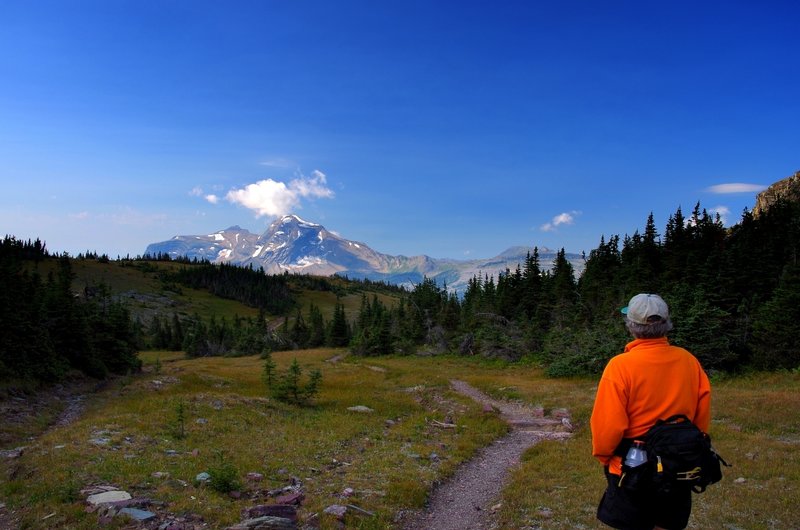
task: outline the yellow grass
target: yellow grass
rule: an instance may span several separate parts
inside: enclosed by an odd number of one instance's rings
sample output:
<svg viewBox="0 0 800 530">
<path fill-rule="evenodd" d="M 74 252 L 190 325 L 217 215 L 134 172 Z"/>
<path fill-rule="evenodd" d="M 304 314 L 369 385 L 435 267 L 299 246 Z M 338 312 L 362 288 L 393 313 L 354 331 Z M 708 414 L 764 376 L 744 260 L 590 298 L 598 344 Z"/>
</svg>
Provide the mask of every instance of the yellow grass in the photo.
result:
<svg viewBox="0 0 800 530">
<path fill-rule="evenodd" d="M 300 514 L 304 518 L 334 503 L 351 503 L 376 514 L 372 517 L 349 513 L 346 528 L 391 528 L 399 510 L 421 507 L 432 484 L 451 474 L 459 463 L 472 456 L 477 449 L 507 432 L 501 420 L 449 389 L 448 380 L 458 377 L 495 396 L 510 396 L 549 409 L 570 408 L 576 431 L 572 440 L 543 442 L 527 451 L 504 491 L 499 515 L 502 528 L 603 528 L 595 519 L 595 510 L 604 486 L 601 466 L 591 458 L 588 422 L 597 379 L 551 380 L 534 367 L 490 365 L 471 360 L 448 358 L 347 358 L 336 363 L 325 362 L 344 350 L 322 349 L 272 354 L 282 370 L 296 357 L 304 369 L 316 367 L 323 371 L 323 386 L 312 407 L 295 407 L 270 400 L 261 381 L 262 360 L 256 357 L 185 359 L 171 352 L 144 353 L 145 373 L 125 380 L 93 400 L 81 420 L 40 436 L 0 477 L 0 501 L 21 514 L 26 528 L 96 528 L 97 515 L 84 513 L 80 489 L 91 484 L 111 483 L 135 494 L 166 502 L 170 513 L 193 512 L 202 515 L 213 529 L 238 522 L 241 509 L 264 500 L 235 500 L 193 480 L 221 457 L 235 467 L 242 482 L 250 470 L 266 475 L 262 484 L 246 486 L 246 490 L 282 488 L 294 477 L 303 482 L 306 498 Z M 690 528 L 795 529 L 800 519 L 799 497 L 800 375 L 786 373 L 757 375 L 714 382 L 712 435 L 716 448 L 734 467 L 726 471 L 723 481 L 697 497 Z M 175 435 L 179 404 L 185 409 L 185 439 Z M 432 421 L 451 417 L 459 429 L 438 429 Z M 372 414 L 348 411 L 354 405 L 370 406 Z M 335 528 L 334 522 L 323 516 L 321 528 Z M 339 495 L 347 487 L 356 493 L 346 500 Z M 154 472 L 169 472 L 169 478 L 154 478 Z M 90 440 L 108 439 L 104 446 Z"/>
</svg>

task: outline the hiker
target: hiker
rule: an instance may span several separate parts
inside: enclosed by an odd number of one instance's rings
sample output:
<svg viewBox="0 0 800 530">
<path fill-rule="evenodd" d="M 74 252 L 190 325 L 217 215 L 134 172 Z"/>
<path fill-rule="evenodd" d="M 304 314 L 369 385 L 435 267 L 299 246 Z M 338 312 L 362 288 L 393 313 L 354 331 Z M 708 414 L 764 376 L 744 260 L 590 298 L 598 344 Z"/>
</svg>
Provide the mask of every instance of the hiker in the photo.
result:
<svg viewBox="0 0 800 530">
<path fill-rule="evenodd" d="M 644 488 L 638 492 L 621 486 L 623 453 L 619 447 L 630 447 L 632 440 L 641 439 L 656 422 L 682 413 L 703 432 L 707 432 L 710 424 L 710 382 L 698 360 L 687 350 L 669 344 L 666 335 L 673 327 L 666 302 L 659 295 L 642 293 L 634 296 L 621 312 L 625 315 L 625 325 L 634 339 L 626 345 L 624 352 L 614 357 L 608 362 L 599 384 L 591 418 L 593 456 L 603 463 L 608 484 L 599 506 L 597 516 L 602 522 L 614 528 L 629 530 L 650 530 L 654 529 L 679 530 L 687 526 L 692 504 L 690 488 L 674 488 L 668 492 Z"/>
</svg>

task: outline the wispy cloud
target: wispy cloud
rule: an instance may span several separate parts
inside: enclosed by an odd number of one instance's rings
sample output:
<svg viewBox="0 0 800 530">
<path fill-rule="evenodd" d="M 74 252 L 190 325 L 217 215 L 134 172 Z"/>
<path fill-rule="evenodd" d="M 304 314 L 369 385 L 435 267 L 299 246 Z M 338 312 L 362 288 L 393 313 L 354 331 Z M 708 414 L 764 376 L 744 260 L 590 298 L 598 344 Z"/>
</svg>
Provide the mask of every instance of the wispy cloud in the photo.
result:
<svg viewBox="0 0 800 530">
<path fill-rule="evenodd" d="M 327 185 L 325 173 L 315 169 L 309 177 L 302 174 L 286 183 L 269 179 L 262 180 L 239 189 L 230 190 L 225 197 L 229 202 L 241 205 L 256 212 L 256 217 L 267 216 L 277 216 L 291 212 L 300 206 L 302 200 L 308 198 L 332 198 L 334 193 Z"/>
<path fill-rule="evenodd" d="M 582 213 L 574 210 L 570 212 L 564 212 L 553 217 L 551 221 L 540 226 L 540 230 L 546 232 L 555 231 L 560 225 L 573 225 L 576 220 L 574 219 Z"/>
<path fill-rule="evenodd" d="M 206 201 L 212 204 L 216 204 L 219 202 L 219 198 L 217 195 L 213 194 L 209 194 L 204 197 Z"/>
<path fill-rule="evenodd" d="M 295 166 L 292 162 L 286 159 L 280 158 L 271 158 L 273 159 L 268 159 L 261 162 L 259 164 L 266 167 L 279 168 L 289 168 Z"/>
<path fill-rule="evenodd" d="M 201 197 L 204 193 L 202 188 L 200 187 L 194 187 L 193 189 L 189 191 L 189 195 L 199 197 Z"/>
<path fill-rule="evenodd" d="M 706 191 L 716 194 L 725 194 L 748 193 L 756 193 L 764 190 L 767 186 L 758 184 L 738 183 L 727 183 L 723 184 L 715 185 L 706 189 Z"/>
<path fill-rule="evenodd" d="M 83 220 L 89 218 L 90 214 L 86 211 L 82 211 L 82 212 L 75 213 L 73 214 L 69 214 L 69 217 L 73 219 L 79 220 Z"/>
</svg>

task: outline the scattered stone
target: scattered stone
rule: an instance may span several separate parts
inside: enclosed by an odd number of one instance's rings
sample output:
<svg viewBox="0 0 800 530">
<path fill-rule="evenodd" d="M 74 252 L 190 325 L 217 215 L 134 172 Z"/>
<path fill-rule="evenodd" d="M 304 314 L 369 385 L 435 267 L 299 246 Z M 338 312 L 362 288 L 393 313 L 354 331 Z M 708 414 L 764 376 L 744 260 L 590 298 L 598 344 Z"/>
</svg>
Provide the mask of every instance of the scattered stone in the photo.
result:
<svg viewBox="0 0 800 530">
<path fill-rule="evenodd" d="M 200 454 L 200 450 L 195 448 L 190 452 L 191 456 L 196 457 Z"/>
<path fill-rule="evenodd" d="M 206 472 L 202 472 L 197 475 L 196 476 L 195 480 L 199 482 L 206 482 L 210 480 L 211 478 L 210 474 Z"/>
<path fill-rule="evenodd" d="M 163 472 L 157 471 L 159 472 L 153 472 L 150 476 L 157 479 L 168 478 L 171 476 L 168 472 Z"/>
<path fill-rule="evenodd" d="M 15 459 L 20 457 L 23 453 L 27 446 L 21 446 L 16 448 L 9 450 L 0 451 L 0 456 L 11 459 Z"/>
<path fill-rule="evenodd" d="M 216 410 L 222 410 L 223 406 L 224 406 L 221 400 L 215 400 L 213 401 L 212 402 L 212 407 Z"/>
<path fill-rule="evenodd" d="M 482 408 L 483 413 L 494 413 L 497 411 L 496 410 L 492 405 L 488 403 L 484 403 L 482 407 Z"/>
<path fill-rule="evenodd" d="M 247 508 L 242 511 L 242 515 L 243 519 L 252 519 L 267 516 L 284 518 L 293 522 L 297 522 L 297 509 L 295 506 L 284 504 L 269 504 L 265 505 L 258 505 Z"/>
<path fill-rule="evenodd" d="M 233 490 L 229 492 L 228 491 L 228 496 L 233 499 L 239 499 L 242 497 L 242 493 L 239 491 Z"/>
<path fill-rule="evenodd" d="M 385 424 L 387 427 L 391 427 L 395 425 L 396 423 L 395 421 L 391 419 L 387 419 L 386 421 L 385 419 Z"/>
<path fill-rule="evenodd" d="M 137 521 L 147 521 L 156 517 L 156 514 L 152 512 L 135 508 L 126 507 L 121 509 L 118 513 L 126 515 Z"/>
<path fill-rule="evenodd" d="M 355 492 L 353 488 L 347 487 L 342 491 L 341 496 L 344 497 L 349 497 L 353 496 Z"/>
<path fill-rule="evenodd" d="M 436 452 L 432 452 L 429 456 L 429 460 L 433 461 L 437 461 L 439 460 L 439 456 Z"/>
<path fill-rule="evenodd" d="M 157 530 L 194 530 L 194 525 L 188 525 L 183 522 L 177 521 L 166 521 L 159 526 Z"/>
<path fill-rule="evenodd" d="M 263 480 L 264 479 L 264 475 L 260 473 L 256 472 L 248 472 L 246 476 L 246 480 L 253 482 L 259 482 Z"/>
<path fill-rule="evenodd" d="M 758 454 L 758 453 L 753 452 L 749 452 L 745 454 L 746 457 L 751 460 L 755 460 L 757 458 Z"/>
<path fill-rule="evenodd" d="M 65 448 L 66 446 L 65 444 L 61 444 L 53 447 L 53 449 L 59 450 Z"/>
<path fill-rule="evenodd" d="M 551 415 L 552 417 L 557 419 L 568 418 L 570 417 L 569 411 L 565 408 L 556 408 L 551 411 Z"/>
<path fill-rule="evenodd" d="M 110 444 L 111 440 L 110 438 L 100 437 L 96 438 L 93 438 L 89 439 L 89 443 L 90 443 L 97 446 L 106 446 Z"/>
<path fill-rule="evenodd" d="M 735 485 L 736 484 L 742 484 L 748 481 L 744 477 L 740 477 L 734 480 Z"/>
<path fill-rule="evenodd" d="M 303 492 L 295 492 L 283 495 L 276 498 L 276 503 L 281 504 L 299 506 L 305 498 Z"/>
<path fill-rule="evenodd" d="M 113 491 L 117 491 L 121 488 L 113 485 L 93 485 L 95 486 L 90 486 L 81 490 L 80 493 L 82 495 L 87 495 L 87 496 L 105 492 Z"/>
<path fill-rule="evenodd" d="M 179 489 L 187 487 L 189 485 L 188 482 L 178 479 L 170 479 L 164 482 L 164 484 L 168 487 L 175 489 Z"/>
<path fill-rule="evenodd" d="M 199 424 L 203 425 L 208 423 L 208 419 L 204 418 L 198 418 L 198 419 L 194 421 L 198 424 Z"/>
<path fill-rule="evenodd" d="M 226 530 L 295 530 L 296 526 L 294 522 L 285 518 L 268 516 L 264 516 L 259 518 L 249 519 L 241 522 L 233 526 L 228 527 Z"/>
<path fill-rule="evenodd" d="M 111 503 L 117 501 L 126 501 L 132 498 L 128 492 L 120 490 L 114 490 L 112 491 L 107 491 L 91 495 L 87 498 L 87 502 L 93 505 L 97 505 Z"/>
<path fill-rule="evenodd" d="M 548 508 L 542 508 L 538 510 L 537 514 L 544 519 L 551 519 L 554 515 L 552 510 Z"/>
<path fill-rule="evenodd" d="M 497 503 L 490 508 L 491 513 L 495 513 L 502 508 L 502 503 Z"/>
<path fill-rule="evenodd" d="M 335 504 L 329 506 L 322 511 L 326 514 L 330 515 L 340 520 L 344 518 L 347 512 L 347 507 L 341 505 Z"/>
<path fill-rule="evenodd" d="M 347 410 L 355 412 L 364 413 L 370 413 L 374 412 L 374 410 L 366 406 L 362 405 L 358 405 L 356 406 L 348 407 L 348 409 Z"/>
<path fill-rule="evenodd" d="M 165 454 L 170 457 L 174 457 L 179 456 L 179 452 L 175 450 L 171 449 L 165 451 Z"/>
</svg>

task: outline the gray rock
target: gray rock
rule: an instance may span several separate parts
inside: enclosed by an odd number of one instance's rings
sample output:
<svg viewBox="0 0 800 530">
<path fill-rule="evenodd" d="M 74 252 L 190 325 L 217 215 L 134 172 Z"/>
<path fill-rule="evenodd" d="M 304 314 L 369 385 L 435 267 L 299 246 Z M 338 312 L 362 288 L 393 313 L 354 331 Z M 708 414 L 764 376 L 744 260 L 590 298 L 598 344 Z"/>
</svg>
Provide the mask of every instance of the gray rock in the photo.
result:
<svg viewBox="0 0 800 530">
<path fill-rule="evenodd" d="M 347 512 L 347 507 L 342 505 L 335 504 L 329 506 L 323 510 L 324 513 L 335 517 L 340 520 L 344 518 Z"/>
<path fill-rule="evenodd" d="M 121 509 L 118 513 L 126 515 L 137 521 L 146 521 L 155 518 L 156 514 L 152 512 L 135 508 L 126 507 Z"/>
<path fill-rule="evenodd" d="M 201 472 L 196 476 L 195 480 L 199 482 L 206 482 L 210 480 L 211 478 L 210 474 L 206 472 Z"/>
<path fill-rule="evenodd" d="M 225 530 L 296 530 L 296 525 L 290 520 L 282 517 L 265 516 L 246 520 L 228 528 Z"/>
<path fill-rule="evenodd" d="M 247 508 L 242 511 L 242 517 L 246 519 L 253 519 L 260 518 L 265 516 L 276 517 L 287 519 L 293 522 L 297 522 L 297 510 L 296 506 L 285 504 L 268 504 L 264 505 L 258 505 Z"/>
<path fill-rule="evenodd" d="M 366 406 L 362 405 L 358 405 L 356 406 L 348 407 L 348 409 L 347 410 L 355 412 L 364 413 L 370 413 L 374 412 L 374 410 Z"/>
<path fill-rule="evenodd" d="M 0 451 L 0 456 L 7 458 L 12 458 L 10 459 L 19 458 L 22 454 L 26 448 L 26 446 L 22 446 L 9 450 Z"/>
<path fill-rule="evenodd" d="M 115 490 L 113 491 L 108 491 L 91 495 L 87 498 L 87 502 L 95 506 L 118 501 L 125 501 L 132 498 L 128 492 L 119 490 Z"/>
</svg>

